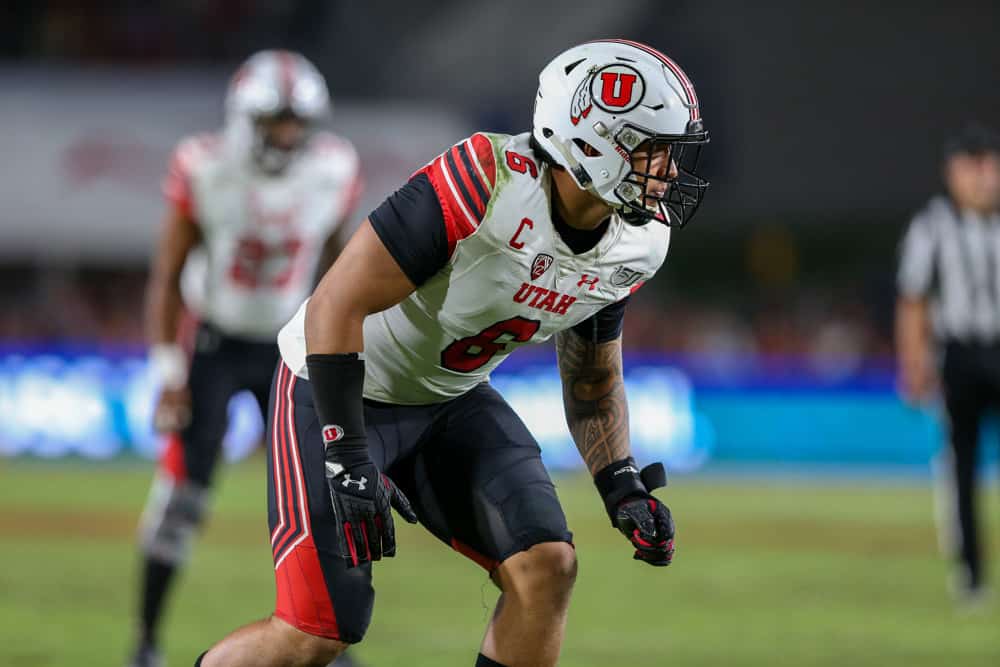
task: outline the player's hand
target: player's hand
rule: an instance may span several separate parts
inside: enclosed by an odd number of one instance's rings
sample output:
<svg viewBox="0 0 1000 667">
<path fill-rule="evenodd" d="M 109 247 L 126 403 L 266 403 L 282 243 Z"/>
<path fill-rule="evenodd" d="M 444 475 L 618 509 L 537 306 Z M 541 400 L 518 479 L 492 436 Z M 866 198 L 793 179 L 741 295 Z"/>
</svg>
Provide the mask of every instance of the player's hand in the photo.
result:
<svg viewBox="0 0 1000 667">
<path fill-rule="evenodd" d="M 630 541 L 635 548 L 633 558 L 655 566 L 666 566 L 671 564 L 674 553 L 674 524 L 669 508 L 650 494 L 643 497 L 633 497 L 625 499 L 618 507 L 615 519 L 616 526 Z"/>
<path fill-rule="evenodd" d="M 164 388 L 160 394 L 154 412 L 153 421 L 154 429 L 160 433 L 170 433 L 182 430 L 190 424 L 191 416 L 191 400 L 189 388 L 184 386 L 176 389 Z"/>
<path fill-rule="evenodd" d="M 341 556 L 346 560 L 349 567 L 395 555 L 396 548 L 393 519 L 390 508 L 394 508 L 408 523 L 417 523 L 417 518 L 407 498 L 396 486 L 389 477 L 383 474 L 371 460 L 355 461 L 346 464 L 338 460 L 337 446 L 329 446 L 327 450 L 326 473 L 336 525 Z"/>
<path fill-rule="evenodd" d="M 899 391 L 905 401 L 912 405 L 919 405 L 927 402 L 932 398 L 937 387 L 937 376 L 934 365 L 928 352 L 910 355 L 900 359 Z"/>
<path fill-rule="evenodd" d="M 602 497 L 612 525 L 624 534 L 635 548 L 634 559 L 656 566 L 665 566 L 671 564 L 673 558 L 675 529 L 670 510 L 650 492 L 667 484 L 666 471 L 662 463 L 651 464 L 639 471 L 633 458 L 628 457 L 610 464 L 595 473 L 595 483 Z"/>
</svg>

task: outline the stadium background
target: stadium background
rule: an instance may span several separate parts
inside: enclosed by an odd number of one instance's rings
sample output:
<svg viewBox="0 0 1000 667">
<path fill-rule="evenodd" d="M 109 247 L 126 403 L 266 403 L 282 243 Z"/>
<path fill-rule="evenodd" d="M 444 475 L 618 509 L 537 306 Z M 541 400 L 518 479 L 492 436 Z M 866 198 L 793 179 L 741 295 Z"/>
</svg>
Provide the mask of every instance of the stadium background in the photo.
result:
<svg viewBox="0 0 1000 667">
<path fill-rule="evenodd" d="M 713 186 L 695 224 L 677 234 L 663 272 L 639 292 L 626 317 L 627 371 L 636 448 L 642 459 L 665 458 L 674 472 L 668 499 L 679 518 L 681 556 L 669 572 L 641 571 L 602 520 L 599 502 L 579 472 L 563 421 L 550 348 L 517 354 L 494 379 L 541 440 L 577 536 L 582 567 L 563 664 L 912 665 L 996 665 L 1000 655 L 997 611 L 968 617 L 950 609 L 934 528 L 929 476 L 941 436 L 937 414 L 904 407 L 894 395 L 891 329 L 896 242 L 908 217 L 938 186 L 937 150 L 946 133 L 970 118 L 1000 126 L 1000 54 L 994 34 L 1000 7 L 990 2 L 806 3 L 777 0 L 752 8 L 725 2 L 440 1 L 435 3 L 230 1 L 12 2 L 0 37 L 0 399 L 0 665 L 101 664 L 125 659 L 135 562 L 132 534 L 158 443 L 148 424 L 153 390 L 145 368 L 140 312 L 148 257 L 162 211 L 157 185 L 178 137 L 218 126 L 226 77 L 253 50 L 279 46 L 300 50 L 325 72 L 334 97 L 333 127 L 359 146 L 368 187 L 357 220 L 426 160 L 475 128 L 514 133 L 528 128 L 537 70 L 563 47 L 588 38 L 619 35 L 649 42 L 679 60 L 696 83 L 713 140 L 707 159 Z M 375 665 L 470 664 L 493 594 L 478 569 L 446 554 L 418 531 L 405 531 L 400 559 L 380 567 L 374 631 L 358 653 Z M 167 630 L 170 664 L 185 664 L 229 628 L 267 611 L 273 592 L 264 540 L 263 475 L 259 454 L 225 471 L 215 515 L 173 606 Z M 226 453 L 245 459 L 261 432 L 249 400 L 236 399 Z M 987 515 L 996 554 L 998 506 L 994 484 Z M 997 435 L 992 432 L 985 473 L 995 477 Z"/>
</svg>

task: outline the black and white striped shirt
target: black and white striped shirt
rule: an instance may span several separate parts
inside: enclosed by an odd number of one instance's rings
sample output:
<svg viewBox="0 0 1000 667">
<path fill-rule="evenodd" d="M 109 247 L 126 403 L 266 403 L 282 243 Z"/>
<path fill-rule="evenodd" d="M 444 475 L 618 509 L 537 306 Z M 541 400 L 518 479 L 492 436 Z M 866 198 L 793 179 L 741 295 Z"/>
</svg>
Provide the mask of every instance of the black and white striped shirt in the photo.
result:
<svg viewBox="0 0 1000 667">
<path fill-rule="evenodd" d="M 935 336 L 940 341 L 953 341 L 987 343 L 1000 342 L 1000 223 L 1000 215 L 985 216 L 969 211 L 959 211 L 947 197 L 939 196 L 934 198 L 914 217 L 902 242 L 897 286 L 901 296 L 928 299 Z"/>
</svg>

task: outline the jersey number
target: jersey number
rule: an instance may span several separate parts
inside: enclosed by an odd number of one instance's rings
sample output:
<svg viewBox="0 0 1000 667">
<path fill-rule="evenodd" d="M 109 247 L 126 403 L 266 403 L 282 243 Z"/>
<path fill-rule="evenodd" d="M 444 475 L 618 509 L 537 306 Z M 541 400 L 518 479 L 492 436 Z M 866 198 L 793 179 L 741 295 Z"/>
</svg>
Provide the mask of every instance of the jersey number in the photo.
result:
<svg viewBox="0 0 1000 667">
<path fill-rule="evenodd" d="M 508 165 L 512 170 L 522 174 L 530 172 L 531 178 L 537 178 L 538 172 L 534 161 L 527 157 L 512 151 L 506 151 L 506 160 Z"/>
<path fill-rule="evenodd" d="M 294 272 L 297 256 L 302 244 L 298 238 L 290 238 L 271 245 L 255 237 L 245 237 L 239 241 L 230 271 L 230 278 L 237 284 L 247 288 L 282 288 L 288 285 Z"/>
<path fill-rule="evenodd" d="M 453 341 L 441 352 L 441 363 L 443 367 L 454 371 L 466 373 L 473 372 L 486 364 L 499 352 L 505 352 L 507 344 L 513 342 L 528 342 L 540 327 L 540 321 L 527 319 L 520 316 L 515 317 L 493 324 L 477 334 Z"/>
</svg>

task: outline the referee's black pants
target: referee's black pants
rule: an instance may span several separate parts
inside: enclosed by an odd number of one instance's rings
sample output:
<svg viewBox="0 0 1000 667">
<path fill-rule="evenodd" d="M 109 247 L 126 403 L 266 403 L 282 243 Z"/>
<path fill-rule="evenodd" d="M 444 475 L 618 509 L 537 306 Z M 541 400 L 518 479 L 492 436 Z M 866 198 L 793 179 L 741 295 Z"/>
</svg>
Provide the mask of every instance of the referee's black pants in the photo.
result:
<svg viewBox="0 0 1000 667">
<path fill-rule="evenodd" d="M 945 526 L 957 534 L 956 556 L 967 572 L 968 580 L 961 582 L 963 587 L 977 588 L 983 583 L 983 557 L 979 532 L 976 497 L 977 493 L 976 472 L 980 434 L 983 418 L 987 410 L 1000 406 L 1000 344 L 988 345 L 950 343 L 945 346 L 942 380 L 948 421 L 951 458 L 949 471 L 952 485 L 950 493 L 956 516 L 945 520 L 957 520 L 957 526 Z"/>
</svg>

